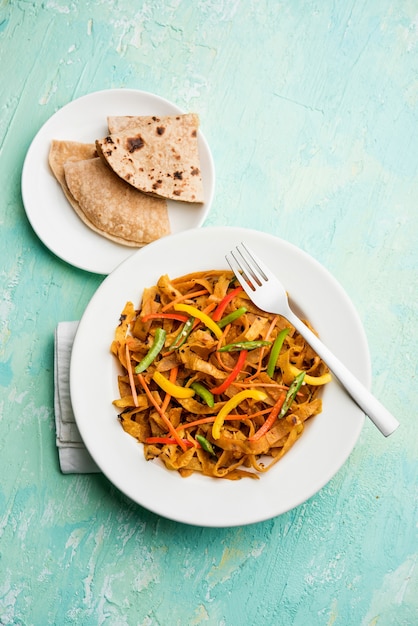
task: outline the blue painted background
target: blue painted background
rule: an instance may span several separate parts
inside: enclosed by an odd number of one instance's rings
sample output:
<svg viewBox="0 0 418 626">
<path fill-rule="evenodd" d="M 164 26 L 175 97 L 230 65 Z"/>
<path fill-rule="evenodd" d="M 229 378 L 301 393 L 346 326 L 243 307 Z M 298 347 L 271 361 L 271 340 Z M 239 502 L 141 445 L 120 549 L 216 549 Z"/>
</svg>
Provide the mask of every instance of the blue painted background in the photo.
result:
<svg viewBox="0 0 418 626">
<path fill-rule="evenodd" d="M 171 626 L 177 625 L 262 626 L 411 626 L 418 624 L 417 447 L 418 143 L 418 3 L 414 0 L 347 1 L 183 0 L 87 2 L 3 0 L 0 4 L 0 223 L 1 227 L 0 380 L 0 625 L 53 624 Z M 202 129 L 212 149 L 217 175 L 216 197 L 206 225 L 239 225 L 269 231 L 305 249 L 336 276 L 357 307 L 369 340 L 373 369 L 373 391 L 401 421 L 401 429 L 385 440 L 368 421 L 351 456 L 339 473 L 311 500 L 283 516 L 252 526 L 223 530 L 188 527 L 158 517 L 129 502 L 100 475 L 63 476 L 58 469 L 53 416 L 53 332 L 59 320 L 78 319 L 102 278 L 68 266 L 45 248 L 30 228 L 21 201 L 20 176 L 25 153 L 38 129 L 60 106 L 91 91 L 123 87 L 151 91 L 200 116 Z"/>
</svg>

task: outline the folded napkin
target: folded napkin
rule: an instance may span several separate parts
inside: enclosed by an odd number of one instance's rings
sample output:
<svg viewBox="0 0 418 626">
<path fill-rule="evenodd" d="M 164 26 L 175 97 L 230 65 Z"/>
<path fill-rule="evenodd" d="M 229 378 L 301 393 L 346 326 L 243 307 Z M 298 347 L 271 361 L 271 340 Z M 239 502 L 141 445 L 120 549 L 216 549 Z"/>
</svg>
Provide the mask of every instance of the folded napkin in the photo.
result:
<svg viewBox="0 0 418 626">
<path fill-rule="evenodd" d="M 56 434 L 56 444 L 58 449 L 60 468 L 63 473 L 92 473 L 100 471 L 85 447 L 76 424 L 71 404 L 69 378 L 71 351 L 74 338 L 79 322 L 60 322 L 55 331 L 54 376 L 54 403 Z"/>
</svg>

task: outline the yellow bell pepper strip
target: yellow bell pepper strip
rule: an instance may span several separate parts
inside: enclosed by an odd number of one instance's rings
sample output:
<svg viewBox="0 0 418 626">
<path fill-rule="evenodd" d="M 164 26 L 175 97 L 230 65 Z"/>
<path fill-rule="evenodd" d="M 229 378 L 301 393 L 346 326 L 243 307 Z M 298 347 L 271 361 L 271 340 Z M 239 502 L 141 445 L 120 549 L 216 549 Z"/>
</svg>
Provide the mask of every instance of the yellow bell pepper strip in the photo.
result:
<svg viewBox="0 0 418 626">
<path fill-rule="evenodd" d="M 156 329 L 153 342 L 151 347 L 148 352 L 135 368 L 135 373 L 138 374 L 144 371 L 155 359 L 164 346 L 166 335 L 166 331 L 160 327 Z"/>
<path fill-rule="evenodd" d="M 277 419 L 282 419 L 286 414 L 296 396 L 296 395 L 300 388 L 306 378 L 306 375 L 304 371 L 300 371 L 291 384 L 288 390 L 283 404 Z"/>
<path fill-rule="evenodd" d="M 138 374 L 138 379 L 145 392 L 148 399 L 157 411 L 164 422 L 167 428 L 168 432 L 172 435 L 176 442 L 181 448 L 183 451 L 187 451 L 187 446 L 180 437 L 177 431 L 166 414 L 156 400 L 153 395 L 142 374 Z"/>
<path fill-rule="evenodd" d="M 329 372 L 319 376 L 311 376 L 305 373 L 304 383 L 315 386 L 320 386 L 331 382 L 332 378 L 331 374 Z M 289 366 L 289 370 L 295 377 L 302 372 L 295 366 L 291 364 Z"/>
<path fill-rule="evenodd" d="M 168 350 L 173 351 L 179 349 L 185 342 L 192 331 L 195 319 L 194 317 L 185 318 L 187 319 L 183 327 L 175 338 L 173 343 L 169 346 Z"/>
<path fill-rule="evenodd" d="M 222 300 L 219 303 L 217 307 L 212 315 L 212 319 L 218 323 L 221 319 L 223 314 L 227 306 L 232 300 L 238 294 L 244 290 L 240 285 L 230 292 L 226 294 Z"/>
<path fill-rule="evenodd" d="M 220 431 L 226 417 L 230 412 L 232 410 L 245 399 L 253 399 L 257 401 L 263 401 L 267 398 L 267 394 L 257 389 L 248 389 L 240 392 L 228 400 L 216 416 L 212 429 L 212 436 L 216 441 L 220 436 Z"/>
<path fill-rule="evenodd" d="M 253 341 L 246 341 L 228 344 L 218 349 L 219 352 L 229 352 L 245 350 L 251 350 L 256 349 L 262 347 L 270 346 L 272 342 L 263 340 L 255 340 Z"/>
<path fill-rule="evenodd" d="M 195 392 L 192 388 L 188 387 L 184 387 L 180 385 L 175 384 L 169 381 L 164 375 L 157 371 L 155 371 L 152 378 L 156 382 L 158 386 L 173 397 L 176 398 L 190 398 L 194 396 Z"/>
<path fill-rule="evenodd" d="M 201 311 L 195 307 L 190 305 L 180 303 L 173 306 L 176 311 L 182 311 L 189 314 L 189 315 L 198 319 L 214 333 L 217 339 L 221 339 L 222 335 L 222 332 L 217 323 L 212 320 L 207 314 Z"/>
<path fill-rule="evenodd" d="M 273 345 L 271 349 L 266 371 L 269 377 L 272 379 L 276 365 L 284 340 L 286 336 L 289 332 L 289 328 L 285 328 L 279 332 L 276 338 L 273 343 Z"/>
<path fill-rule="evenodd" d="M 219 327 L 222 328 L 236 320 L 247 312 L 247 308 L 245 307 L 241 307 L 227 315 L 217 322 Z"/>
<path fill-rule="evenodd" d="M 216 454 L 214 449 L 211 443 L 203 436 L 198 434 L 195 438 L 202 448 L 204 450 L 210 454 L 216 457 Z"/>
<path fill-rule="evenodd" d="M 224 381 L 217 387 L 211 389 L 212 394 L 220 395 L 229 387 L 239 374 L 244 364 L 248 354 L 248 350 L 242 350 L 234 367 L 230 373 Z"/>
<path fill-rule="evenodd" d="M 214 397 L 212 393 L 201 383 L 197 381 L 194 381 L 190 386 L 206 403 L 211 409 L 214 405 Z"/>
</svg>

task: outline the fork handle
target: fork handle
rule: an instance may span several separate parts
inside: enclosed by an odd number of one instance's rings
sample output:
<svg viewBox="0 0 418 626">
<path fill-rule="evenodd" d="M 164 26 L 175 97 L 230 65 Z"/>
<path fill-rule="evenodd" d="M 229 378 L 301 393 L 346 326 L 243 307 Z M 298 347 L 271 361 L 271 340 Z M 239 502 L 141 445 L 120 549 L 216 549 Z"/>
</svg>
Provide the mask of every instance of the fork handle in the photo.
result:
<svg viewBox="0 0 418 626">
<path fill-rule="evenodd" d="M 332 372 L 356 403 L 372 421 L 385 437 L 390 435 L 398 428 L 399 422 L 355 376 L 292 311 L 290 313 L 289 321 L 305 339 L 316 353 L 327 365 Z"/>
</svg>

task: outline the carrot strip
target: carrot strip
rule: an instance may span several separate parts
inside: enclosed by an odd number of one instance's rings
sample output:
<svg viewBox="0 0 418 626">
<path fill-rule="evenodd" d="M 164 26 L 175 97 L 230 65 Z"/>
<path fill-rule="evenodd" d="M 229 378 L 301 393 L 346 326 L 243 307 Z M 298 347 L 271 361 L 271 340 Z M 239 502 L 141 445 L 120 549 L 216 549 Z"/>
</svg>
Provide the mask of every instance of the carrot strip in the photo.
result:
<svg viewBox="0 0 418 626">
<path fill-rule="evenodd" d="M 144 322 L 155 319 L 170 319 L 182 322 L 187 322 L 188 316 L 177 313 L 164 313 L 153 313 L 147 314 L 139 318 Z"/>
<path fill-rule="evenodd" d="M 145 439 L 145 443 L 148 444 L 167 444 L 165 445 L 177 444 L 177 442 L 175 438 L 171 437 L 161 437 L 156 436 L 152 437 L 148 437 Z M 182 441 L 186 447 L 194 447 L 195 444 L 193 442 L 183 439 Z"/>
<path fill-rule="evenodd" d="M 135 407 L 138 407 L 139 404 L 133 375 L 132 365 L 130 357 L 130 353 L 128 344 L 126 342 L 125 346 L 126 358 L 126 363 L 129 380 L 134 404 Z"/>
<path fill-rule="evenodd" d="M 283 405 L 286 398 L 286 393 L 283 392 L 279 398 L 276 402 L 267 418 L 264 423 L 260 428 L 253 436 L 248 439 L 249 441 L 253 442 L 258 440 L 270 430 L 276 420 L 279 413 Z"/>
<path fill-rule="evenodd" d="M 164 306 L 162 307 L 161 311 L 164 312 L 173 307 L 175 303 L 176 304 L 183 301 L 184 300 L 191 299 L 208 293 L 207 289 L 203 289 L 198 291 L 197 291 L 180 296 L 175 299 L 172 300 Z"/>
<path fill-rule="evenodd" d="M 154 398 L 142 374 L 138 374 L 138 378 L 148 398 L 155 408 L 163 420 L 166 425 L 168 430 L 174 438 L 176 442 L 182 449 L 184 452 L 186 449 L 186 447 L 182 440 L 179 436 L 176 430 L 164 411 L 163 411 Z"/>
<path fill-rule="evenodd" d="M 178 371 L 178 366 L 174 366 L 170 371 L 169 380 L 171 383 L 175 383 L 177 377 Z M 167 409 L 172 396 L 168 393 L 165 394 L 164 400 L 161 407 L 162 411 L 166 411 Z"/>
<path fill-rule="evenodd" d="M 270 412 L 272 408 L 268 408 L 256 412 L 252 414 L 231 414 L 225 417 L 225 421 L 243 421 L 248 419 L 252 419 Z M 212 423 L 215 421 L 216 415 L 204 418 L 203 418 L 190 422 L 182 424 L 177 427 L 177 431 L 186 430 L 184 429 L 192 428 L 204 424 Z"/>
<path fill-rule="evenodd" d="M 212 302 L 211 301 L 202 311 L 207 314 L 208 314 L 216 307 L 216 303 Z"/>
<path fill-rule="evenodd" d="M 205 307 L 202 311 L 203 313 L 207 315 L 216 307 L 216 303 L 211 303 Z M 197 318 L 196 318 L 193 326 L 193 330 L 198 326 L 201 322 L 202 321 Z"/>
<path fill-rule="evenodd" d="M 235 381 L 234 386 L 246 388 L 245 387 L 257 386 L 258 387 L 273 387 L 277 389 L 282 389 L 287 390 L 288 386 L 281 384 L 273 382 L 271 383 L 263 383 L 259 381 L 255 381 L 245 382 L 249 380 L 249 378 L 248 378 L 241 382 L 236 382 Z"/>
</svg>

